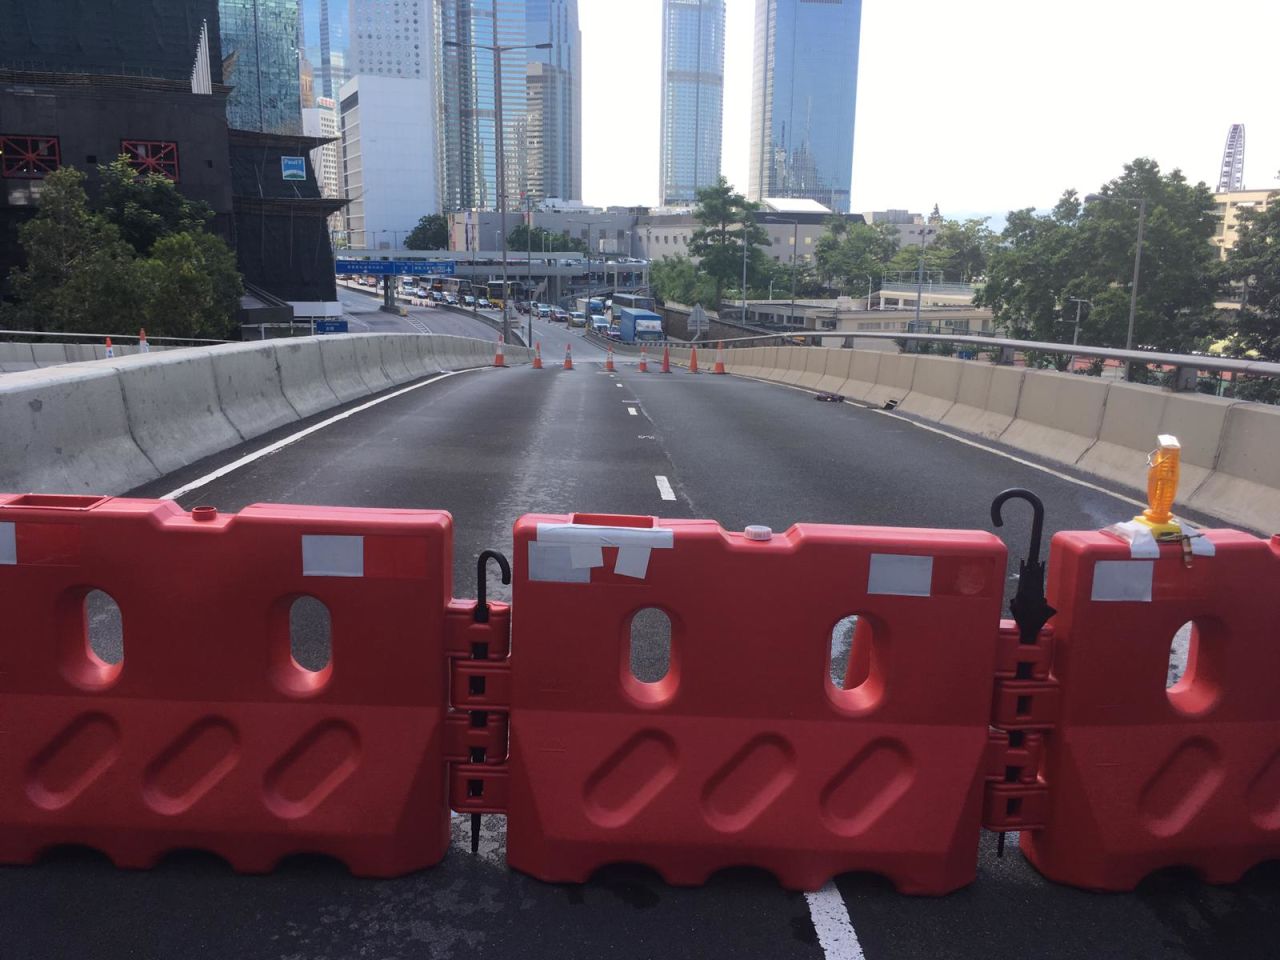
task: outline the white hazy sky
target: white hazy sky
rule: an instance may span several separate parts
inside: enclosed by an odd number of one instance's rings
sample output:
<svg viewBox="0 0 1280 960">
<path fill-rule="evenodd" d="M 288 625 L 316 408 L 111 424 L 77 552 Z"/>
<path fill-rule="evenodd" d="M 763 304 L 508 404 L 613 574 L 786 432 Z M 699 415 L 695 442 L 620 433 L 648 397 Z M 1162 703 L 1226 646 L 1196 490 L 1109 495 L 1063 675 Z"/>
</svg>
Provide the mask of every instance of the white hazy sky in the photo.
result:
<svg viewBox="0 0 1280 960">
<path fill-rule="evenodd" d="M 1272 54 L 1280 22 L 1280 1 L 1263 0 L 863 0 L 851 209 L 857 211 L 904 208 L 927 213 L 936 201 L 945 215 L 994 214 L 1024 207 L 1050 207 L 1068 186 L 1087 193 L 1121 173 L 1123 164 L 1142 154 L 1215 188 L 1228 126 L 1239 121 L 1247 125 L 1246 187 L 1277 188 L 1280 168 L 1280 81 Z M 662 0 L 578 0 L 583 43 L 584 201 L 594 204 L 657 204 L 658 188 Z M 722 171 L 740 191 L 747 189 L 754 0 L 728 0 Z"/>
</svg>

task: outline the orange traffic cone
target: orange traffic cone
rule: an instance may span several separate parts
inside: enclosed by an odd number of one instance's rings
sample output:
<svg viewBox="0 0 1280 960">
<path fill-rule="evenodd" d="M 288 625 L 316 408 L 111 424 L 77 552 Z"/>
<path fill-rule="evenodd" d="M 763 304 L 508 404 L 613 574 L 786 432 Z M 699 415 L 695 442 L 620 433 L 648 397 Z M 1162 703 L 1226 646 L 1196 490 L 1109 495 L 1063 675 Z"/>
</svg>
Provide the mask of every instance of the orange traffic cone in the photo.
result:
<svg viewBox="0 0 1280 960">
<path fill-rule="evenodd" d="M 493 367 L 505 367 L 504 346 L 504 338 L 500 333 L 497 343 L 496 351 L 493 363 Z"/>
<path fill-rule="evenodd" d="M 140 328 L 138 348 L 140 353 L 149 353 L 149 346 L 146 335 L 145 328 Z"/>
<path fill-rule="evenodd" d="M 696 374 L 700 373 L 698 366 L 696 346 L 691 348 L 690 362 L 689 365 L 688 372 L 692 374 Z"/>
<path fill-rule="evenodd" d="M 662 364 L 661 372 L 665 374 L 671 374 L 670 363 L 670 353 L 669 346 L 664 345 Z"/>
<path fill-rule="evenodd" d="M 613 351 L 611 345 L 607 349 L 607 355 L 605 369 L 608 372 L 613 372 L 615 371 Z"/>
<path fill-rule="evenodd" d="M 543 369 L 543 365 L 540 347 L 540 341 L 535 341 L 535 352 L 532 364 L 532 368 L 538 370 Z"/>
<path fill-rule="evenodd" d="M 647 348 L 642 345 L 639 366 L 639 372 L 644 373 L 648 373 L 647 354 Z"/>
<path fill-rule="evenodd" d="M 573 363 L 571 353 L 571 344 L 566 344 L 566 349 L 563 369 L 568 370 L 573 370 Z"/>
<path fill-rule="evenodd" d="M 110 337 L 107 337 L 105 343 L 105 354 L 106 358 L 114 358 L 114 353 L 113 346 Z"/>
<path fill-rule="evenodd" d="M 726 375 L 725 362 L 725 358 L 723 340 L 717 343 L 717 349 L 715 361 L 712 374 Z"/>
</svg>

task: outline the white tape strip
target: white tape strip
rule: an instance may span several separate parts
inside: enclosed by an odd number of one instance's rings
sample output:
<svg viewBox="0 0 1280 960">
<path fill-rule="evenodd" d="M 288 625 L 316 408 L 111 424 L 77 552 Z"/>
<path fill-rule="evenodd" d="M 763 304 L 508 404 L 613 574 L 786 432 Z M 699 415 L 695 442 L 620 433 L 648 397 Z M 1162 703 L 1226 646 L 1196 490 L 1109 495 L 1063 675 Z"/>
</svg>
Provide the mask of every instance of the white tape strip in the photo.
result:
<svg viewBox="0 0 1280 960">
<path fill-rule="evenodd" d="M 932 568 L 933 560 L 931 556 L 871 554 L 867 590 L 868 595 L 889 595 L 927 597 L 931 595 Z"/>
<path fill-rule="evenodd" d="M 1151 602 L 1154 564 L 1146 560 L 1129 560 L 1125 561 L 1098 561 L 1094 567 L 1091 597 L 1092 601 L 1113 602 Z"/>
<path fill-rule="evenodd" d="M 16 554 L 16 525 L 11 522 L 0 522 L 0 565 L 16 565 L 17 561 Z"/>
<path fill-rule="evenodd" d="M 537 542 L 530 544 L 530 579 L 553 582 L 589 582 L 590 570 L 603 565 L 603 547 L 616 547 L 619 552 L 613 570 L 618 575 L 642 580 L 646 576 L 651 549 L 674 549 L 674 535 L 671 529 L 594 526 L 586 524 L 553 524 L 543 523 L 538 525 Z"/>
<path fill-rule="evenodd" d="M 314 535 L 302 535 L 303 575 L 321 577 L 362 577 L 364 573 L 364 536 Z"/>
<path fill-rule="evenodd" d="M 1144 524 L 1135 520 L 1122 523 L 1117 523 L 1104 528 L 1102 532 L 1114 536 L 1130 545 L 1130 555 L 1132 559 L 1158 559 L 1160 555 L 1160 546 L 1154 537 L 1150 528 Z M 1216 555 L 1216 549 L 1212 541 L 1207 538 L 1202 531 L 1185 521 L 1178 519 L 1183 535 L 1189 540 L 1192 556 L 1211 557 Z"/>
</svg>

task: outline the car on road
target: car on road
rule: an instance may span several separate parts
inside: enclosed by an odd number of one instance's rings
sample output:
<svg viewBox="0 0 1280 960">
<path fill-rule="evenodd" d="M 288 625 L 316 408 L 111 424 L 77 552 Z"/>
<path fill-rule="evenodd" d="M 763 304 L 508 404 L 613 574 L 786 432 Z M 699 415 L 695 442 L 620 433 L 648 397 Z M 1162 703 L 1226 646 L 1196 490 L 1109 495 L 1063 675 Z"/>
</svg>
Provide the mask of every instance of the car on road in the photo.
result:
<svg viewBox="0 0 1280 960">
<path fill-rule="evenodd" d="M 492 308 L 491 302 L 485 297 L 479 297 L 476 302 L 478 307 L 482 309 L 488 309 Z"/>
<path fill-rule="evenodd" d="M 611 326 L 607 330 L 605 336 L 612 341 L 621 341 L 622 337 L 620 328 Z"/>
<path fill-rule="evenodd" d="M 552 316 L 552 308 L 546 304 L 537 304 L 537 310 L 539 318 L 542 319 L 550 320 Z"/>
<path fill-rule="evenodd" d="M 569 325 L 573 327 L 585 327 L 587 324 L 587 319 L 584 313 L 575 311 L 570 314 L 569 319 Z"/>
<path fill-rule="evenodd" d="M 610 328 L 608 319 L 600 315 L 596 315 L 591 317 L 590 325 L 592 332 L 602 336 L 607 336 Z"/>
<path fill-rule="evenodd" d="M 446 305 L 457 306 L 459 303 L 458 297 L 454 294 L 450 293 L 446 293 L 444 296 Z"/>
<path fill-rule="evenodd" d="M 568 311 L 558 307 L 552 309 L 552 319 L 556 322 L 563 322 L 568 323 L 570 316 Z"/>
<path fill-rule="evenodd" d="M 471 295 L 467 294 L 463 296 L 463 305 L 468 307 L 472 307 L 476 305 L 476 299 Z"/>
</svg>

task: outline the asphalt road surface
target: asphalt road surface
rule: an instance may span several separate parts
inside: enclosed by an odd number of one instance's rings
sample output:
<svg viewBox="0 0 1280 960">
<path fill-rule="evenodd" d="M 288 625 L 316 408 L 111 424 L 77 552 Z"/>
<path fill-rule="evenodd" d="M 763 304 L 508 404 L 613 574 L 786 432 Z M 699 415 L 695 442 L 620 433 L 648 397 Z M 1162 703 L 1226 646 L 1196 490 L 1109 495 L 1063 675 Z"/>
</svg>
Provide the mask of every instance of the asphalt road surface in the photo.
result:
<svg viewBox="0 0 1280 960">
<path fill-rule="evenodd" d="M 785 892 L 766 874 L 748 870 L 723 871 L 700 889 L 671 888 L 644 868 L 608 867 L 585 885 L 544 884 L 505 868 L 503 818 L 486 816 L 480 855 L 469 854 L 464 818 L 455 818 L 455 843 L 442 866 L 389 882 L 359 880 L 324 858 L 296 858 L 268 877 L 238 877 L 215 857 L 181 853 L 148 872 L 118 870 L 91 851 L 60 851 L 32 867 L 0 869 L 0 958 L 115 957 L 317 958 L 586 957 L 632 958 L 731 957 L 938 960 L 942 958 L 1151 958 L 1273 958 L 1280 955 L 1280 867 L 1264 864 L 1233 887 L 1208 887 L 1176 871 L 1155 875 L 1131 895 L 1092 894 L 1047 883 L 1020 857 L 1014 840 L 1003 860 L 995 858 L 995 836 L 984 834 L 976 883 L 945 898 L 905 898 L 876 876 L 846 875 L 817 896 Z M 885 414 L 851 405 L 817 403 L 804 392 L 730 377 L 639 374 L 629 360 L 610 376 L 577 331 L 536 322 L 548 369 L 487 370 L 458 374 L 396 397 L 189 492 L 180 502 L 232 511 L 256 502 L 448 509 L 455 517 L 455 595 L 472 596 L 475 555 L 483 548 L 511 549 L 511 525 L 521 513 L 581 511 L 712 518 L 735 530 L 756 522 L 782 531 L 794 520 L 989 529 L 989 502 L 1005 486 L 1027 486 L 1045 499 L 1048 530 L 1090 529 L 1133 516 L 1133 503 Z M 157 497 L 300 428 L 296 424 L 136 492 Z M 1030 512 L 1013 503 L 1003 530 L 1013 563 L 1026 549 Z M 573 343 L 576 370 L 558 366 L 564 343 Z"/>
</svg>

